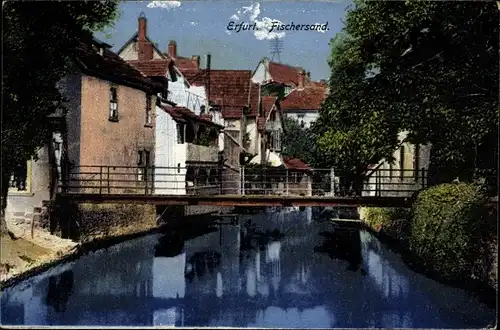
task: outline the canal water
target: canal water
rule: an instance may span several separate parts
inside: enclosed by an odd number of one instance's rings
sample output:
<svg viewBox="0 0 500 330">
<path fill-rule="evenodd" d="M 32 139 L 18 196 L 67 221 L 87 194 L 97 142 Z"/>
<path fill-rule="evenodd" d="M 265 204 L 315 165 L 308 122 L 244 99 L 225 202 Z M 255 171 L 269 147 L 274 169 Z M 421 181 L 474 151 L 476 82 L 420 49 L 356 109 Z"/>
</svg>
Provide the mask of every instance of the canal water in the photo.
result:
<svg viewBox="0 0 500 330">
<path fill-rule="evenodd" d="M 369 233 L 359 229 L 336 228 L 325 218 L 313 217 L 311 208 L 300 211 L 273 211 L 241 216 L 232 224 L 227 220 L 210 228 L 196 228 L 197 233 L 185 231 L 151 235 L 129 241 L 85 255 L 73 262 L 60 265 L 5 290 L 1 298 L 1 324 L 37 325 L 164 326 L 210 327 L 219 326 L 244 327 L 316 327 L 331 328 L 360 327 L 481 328 L 494 320 L 495 312 L 460 290 L 442 285 L 408 269 L 398 255 L 387 249 Z"/>
</svg>

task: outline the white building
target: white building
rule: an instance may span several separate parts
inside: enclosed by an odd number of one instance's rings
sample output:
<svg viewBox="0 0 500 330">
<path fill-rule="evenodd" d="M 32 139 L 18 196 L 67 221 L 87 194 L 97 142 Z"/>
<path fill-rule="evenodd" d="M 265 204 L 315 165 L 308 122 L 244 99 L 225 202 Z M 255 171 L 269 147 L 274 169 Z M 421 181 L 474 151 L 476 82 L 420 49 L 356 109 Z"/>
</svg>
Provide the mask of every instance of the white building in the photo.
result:
<svg viewBox="0 0 500 330">
<path fill-rule="evenodd" d="M 218 162 L 218 151 L 223 149 L 223 138 L 220 131 L 223 127 L 224 122 L 221 113 L 215 108 L 209 106 L 204 86 L 191 85 L 181 72 L 177 66 L 199 68 L 199 55 L 189 59 L 176 56 L 176 43 L 172 40 L 168 47 L 169 53 L 162 53 L 147 36 L 147 19 L 141 15 L 138 19 L 138 32 L 118 51 L 119 55 L 149 78 L 163 83 L 166 89 L 156 106 L 156 129 L 155 166 L 154 186 L 156 194 L 177 194 L 196 193 L 205 188 L 212 189 L 217 185 L 218 174 L 216 170 Z"/>
</svg>

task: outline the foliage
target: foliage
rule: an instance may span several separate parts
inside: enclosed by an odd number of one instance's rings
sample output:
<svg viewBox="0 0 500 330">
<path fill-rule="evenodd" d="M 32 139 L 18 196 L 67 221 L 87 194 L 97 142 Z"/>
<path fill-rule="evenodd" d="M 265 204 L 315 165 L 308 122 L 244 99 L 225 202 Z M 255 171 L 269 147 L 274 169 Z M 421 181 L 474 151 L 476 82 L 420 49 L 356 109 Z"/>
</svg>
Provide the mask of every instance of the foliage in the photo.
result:
<svg viewBox="0 0 500 330">
<path fill-rule="evenodd" d="M 197 144 L 204 146 L 210 146 L 216 144 L 218 140 L 217 140 L 219 132 L 218 132 L 217 128 L 213 127 L 208 127 L 199 132 L 199 135 L 197 140 Z"/>
<path fill-rule="evenodd" d="M 418 195 L 412 211 L 413 217 L 409 242 L 410 251 L 418 257 L 423 265 L 438 272 L 447 278 L 456 279 L 469 279 L 473 272 L 477 258 L 488 254 L 485 243 L 489 240 L 490 233 L 495 230 L 488 230 L 488 223 L 484 210 L 487 199 L 483 189 L 478 185 L 463 183 L 453 183 L 435 186 L 423 191 Z"/>
<path fill-rule="evenodd" d="M 400 208 L 388 208 L 369 207 L 363 208 L 364 212 L 364 219 L 368 225 L 376 230 L 382 230 L 389 235 L 395 238 L 404 239 L 406 234 L 407 224 L 410 219 L 410 213 L 408 209 Z"/>
<path fill-rule="evenodd" d="M 2 182 L 8 182 L 9 175 L 15 165 L 37 155 L 36 151 L 48 141 L 48 123 L 47 116 L 63 106 L 63 99 L 56 85 L 70 69 L 70 60 L 74 48 L 81 37 L 89 31 L 99 30 L 112 23 L 117 16 L 118 0 L 108 1 L 39 2 L 5 1 L 3 3 L 3 77 L 2 92 L 3 97 L 1 142 L 2 146 Z M 2 187 L 2 213 L 6 205 L 7 188 L 5 183 Z"/>
<path fill-rule="evenodd" d="M 317 163 L 315 136 L 313 132 L 310 128 L 303 128 L 296 119 L 285 116 L 283 116 L 282 155 L 299 159 L 314 167 Z"/>
<path fill-rule="evenodd" d="M 401 131 L 409 131 L 408 140 L 413 143 L 432 144 L 432 162 L 438 170 L 445 170 L 454 174 L 450 178 L 472 174 L 468 170 L 476 167 L 476 160 L 484 156 L 496 158 L 485 150 L 482 155 L 477 154 L 487 139 L 494 145 L 494 135 L 498 128 L 498 10 L 495 3 L 460 2 L 416 2 L 356 1 L 354 7 L 347 13 L 345 29 L 332 40 L 330 94 L 324 103 L 316 128 L 320 150 L 336 156 L 328 160 L 338 169 L 356 174 L 363 173 L 369 164 L 374 164 L 385 158 L 391 160 L 398 143 L 396 134 Z"/>
</svg>

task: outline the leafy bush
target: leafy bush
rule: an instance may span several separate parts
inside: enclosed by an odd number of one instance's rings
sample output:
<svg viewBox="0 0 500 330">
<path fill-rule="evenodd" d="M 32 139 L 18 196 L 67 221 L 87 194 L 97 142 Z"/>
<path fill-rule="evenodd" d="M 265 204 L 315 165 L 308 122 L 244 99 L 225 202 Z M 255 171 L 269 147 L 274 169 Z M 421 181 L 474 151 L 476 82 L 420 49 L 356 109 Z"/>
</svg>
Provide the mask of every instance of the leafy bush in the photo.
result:
<svg viewBox="0 0 500 330">
<path fill-rule="evenodd" d="M 364 209 L 364 217 L 367 224 L 374 229 L 378 231 L 382 230 L 386 233 L 394 238 L 402 239 L 406 232 L 407 225 L 404 225 L 409 221 L 410 215 L 408 209 L 400 208 L 381 208 L 369 207 Z"/>
<path fill-rule="evenodd" d="M 484 211 L 487 199 L 483 189 L 478 185 L 463 183 L 454 183 L 438 185 L 422 191 L 418 196 L 413 207 L 413 218 L 409 240 L 409 248 L 422 264 L 430 269 L 438 272 L 447 278 L 456 280 L 469 279 L 473 276 L 476 260 L 483 258 L 486 253 L 485 244 L 488 240 L 489 232 Z"/>
</svg>

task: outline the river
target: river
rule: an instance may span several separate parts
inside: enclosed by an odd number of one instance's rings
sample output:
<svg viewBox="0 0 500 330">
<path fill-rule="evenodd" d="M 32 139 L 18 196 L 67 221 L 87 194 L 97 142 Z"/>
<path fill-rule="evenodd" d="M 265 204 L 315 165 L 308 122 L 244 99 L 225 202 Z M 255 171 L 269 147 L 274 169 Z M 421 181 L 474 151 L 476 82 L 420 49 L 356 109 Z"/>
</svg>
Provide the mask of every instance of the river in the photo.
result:
<svg viewBox="0 0 500 330">
<path fill-rule="evenodd" d="M 349 327 L 422 328 L 482 328 L 494 319 L 496 313 L 461 290 L 442 285 L 410 270 L 395 253 L 385 247 L 370 233 L 357 229 L 336 229 L 328 220 L 313 217 L 311 208 L 300 211 L 270 211 L 260 214 L 239 216 L 237 224 L 226 221 L 208 228 L 196 228 L 198 233 L 178 232 L 150 235 L 87 254 L 72 262 L 60 265 L 4 290 L 1 299 L 1 324 L 49 325 L 158 326 L 294 327 L 345 328 Z"/>
</svg>

